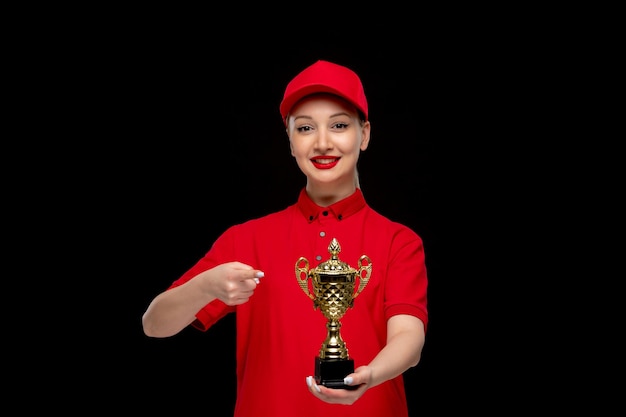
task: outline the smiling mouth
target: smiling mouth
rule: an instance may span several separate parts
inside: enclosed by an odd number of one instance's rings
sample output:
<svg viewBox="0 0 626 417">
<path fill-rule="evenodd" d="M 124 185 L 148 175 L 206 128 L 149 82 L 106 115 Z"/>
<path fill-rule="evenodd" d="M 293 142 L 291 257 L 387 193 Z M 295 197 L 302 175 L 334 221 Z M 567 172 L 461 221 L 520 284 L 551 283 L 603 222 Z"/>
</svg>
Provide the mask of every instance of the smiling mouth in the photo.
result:
<svg viewBox="0 0 626 417">
<path fill-rule="evenodd" d="M 338 163 L 340 159 L 339 157 L 326 157 L 324 158 L 315 158 L 311 159 L 312 164 L 318 169 L 323 169 L 325 170 L 334 168 Z"/>
<path fill-rule="evenodd" d="M 339 160 L 339 158 L 316 158 L 318 159 L 313 159 L 312 162 L 318 164 L 330 164 L 335 162 Z"/>
</svg>

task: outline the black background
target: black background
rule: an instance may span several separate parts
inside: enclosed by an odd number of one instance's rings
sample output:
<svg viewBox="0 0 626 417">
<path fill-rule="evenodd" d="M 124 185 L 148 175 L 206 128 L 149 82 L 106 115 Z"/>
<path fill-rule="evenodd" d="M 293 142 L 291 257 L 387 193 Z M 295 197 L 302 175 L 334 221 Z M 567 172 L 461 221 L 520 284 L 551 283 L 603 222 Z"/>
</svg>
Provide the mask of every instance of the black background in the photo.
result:
<svg viewBox="0 0 626 417">
<path fill-rule="evenodd" d="M 278 108 L 286 83 L 300 70 L 321 58 L 353 67 L 363 78 L 370 105 L 372 142 L 360 161 L 361 183 L 367 200 L 374 209 L 415 229 L 424 238 L 429 276 L 430 323 L 421 364 L 405 373 L 411 415 L 531 411 L 606 404 L 588 394 L 607 378 L 587 375 L 585 369 L 611 370 L 613 365 L 597 366 L 608 354 L 597 336 L 615 335 L 614 329 L 598 327 L 617 314 L 592 315 L 598 304 L 607 309 L 620 304 L 606 301 L 609 285 L 596 279 L 615 277 L 614 271 L 597 271 L 616 247 L 598 232 L 615 236 L 615 222 L 605 223 L 615 206 L 613 184 L 618 153 L 604 142 L 615 134 L 606 130 L 617 111 L 608 97 L 614 92 L 613 24 L 596 25 L 592 11 L 549 7 L 519 8 L 467 5 L 404 10 L 395 4 L 367 6 L 304 4 L 282 6 L 284 13 L 265 4 L 219 4 L 220 8 L 175 8 L 170 5 L 49 7 L 12 15 L 4 55 L 5 89 L 3 165 L 5 348 L 7 402 L 14 398 L 21 409 L 93 412 L 163 411 L 228 416 L 234 400 L 234 334 L 228 317 L 205 334 L 189 329 L 169 339 L 155 340 L 143 336 L 140 319 L 150 300 L 193 264 L 227 226 L 292 204 L 305 181 L 290 155 Z M 602 354 L 590 355 L 589 345 L 596 345 Z"/>
<path fill-rule="evenodd" d="M 278 107 L 288 80 L 320 58 L 348 66 L 361 76 L 369 103 L 372 138 L 359 163 L 361 186 L 368 203 L 379 212 L 414 229 L 424 240 L 429 278 L 429 328 L 421 363 L 404 373 L 411 416 L 446 413 L 463 404 L 466 410 L 484 411 L 491 400 L 488 393 L 501 388 L 499 361 L 484 356 L 503 357 L 508 347 L 494 328 L 493 301 L 485 292 L 487 276 L 502 260 L 492 255 L 499 242 L 490 238 L 486 222 L 503 204 L 482 205 L 486 181 L 494 181 L 494 165 L 485 166 L 484 148 L 499 149 L 490 139 L 503 133 L 510 114 L 506 93 L 521 88 L 517 81 L 505 91 L 511 61 L 499 42 L 409 30 L 392 38 L 377 37 L 375 31 L 355 40 L 333 32 L 304 39 L 261 36 L 238 41 L 232 34 L 206 34 L 203 28 L 177 25 L 175 29 L 140 26 L 136 31 L 106 32 L 68 47 L 71 62 L 53 61 L 63 69 L 62 83 L 54 83 L 51 90 L 71 101 L 71 113 L 50 122 L 57 133 L 75 140 L 58 139 L 49 147 L 59 154 L 68 154 L 52 176 L 41 176 L 38 186 L 55 190 L 55 201 L 67 196 L 73 203 L 38 217 L 49 229 L 45 242 L 58 247 L 60 234 L 72 247 L 54 260 L 67 273 L 81 278 L 72 288 L 72 303 L 62 303 L 63 317 L 57 317 L 73 342 L 64 346 L 64 356 L 73 357 L 71 371 L 59 362 L 45 365 L 71 374 L 77 384 L 100 384 L 82 394 L 106 408 L 128 403 L 146 410 L 196 410 L 199 403 L 208 410 L 231 409 L 235 399 L 234 322 L 229 316 L 205 333 L 189 328 L 168 339 L 148 339 L 141 330 L 141 316 L 152 299 L 195 262 L 229 225 L 279 210 L 294 202 L 305 181 L 290 153 Z M 522 128 L 514 125 L 505 133 L 515 138 Z M 495 164 L 499 167 L 510 162 L 505 158 Z M 290 372 L 288 368 L 268 371 Z"/>
</svg>

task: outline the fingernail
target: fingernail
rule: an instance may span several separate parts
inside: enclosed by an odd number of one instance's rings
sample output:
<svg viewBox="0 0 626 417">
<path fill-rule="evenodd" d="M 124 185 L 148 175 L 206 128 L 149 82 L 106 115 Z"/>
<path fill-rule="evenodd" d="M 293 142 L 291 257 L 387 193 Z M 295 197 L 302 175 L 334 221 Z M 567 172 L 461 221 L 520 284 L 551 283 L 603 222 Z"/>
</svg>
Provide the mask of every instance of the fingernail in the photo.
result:
<svg viewBox="0 0 626 417">
<path fill-rule="evenodd" d="M 344 380 L 344 384 L 349 385 L 353 383 L 353 378 L 351 377 L 345 377 Z"/>
<path fill-rule="evenodd" d="M 318 393 L 322 391 L 321 390 L 319 386 L 313 382 L 313 377 L 311 376 L 307 376 L 306 378 L 306 382 L 309 388 L 313 386 Z"/>
<path fill-rule="evenodd" d="M 264 276 L 264 272 L 260 271 L 259 271 L 254 275 L 258 278 L 263 278 Z"/>
<path fill-rule="evenodd" d="M 260 280 L 259 279 L 255 277 L 254 280 L 256 284 L 260 284 Z"/>
</svg>

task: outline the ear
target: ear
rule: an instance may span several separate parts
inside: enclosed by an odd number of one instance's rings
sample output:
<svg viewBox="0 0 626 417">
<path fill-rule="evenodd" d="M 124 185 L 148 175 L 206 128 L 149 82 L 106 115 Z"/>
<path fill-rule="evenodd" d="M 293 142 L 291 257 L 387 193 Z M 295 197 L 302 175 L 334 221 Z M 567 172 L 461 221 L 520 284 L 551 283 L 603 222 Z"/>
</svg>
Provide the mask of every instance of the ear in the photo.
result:
<svg viewBox="0 0 626 417">
<path fill-rule="evenodd" d="M 360 149 L 361 151 L 365 151 L 368 147 L 370 138 L 371 125 L 369 121 L 368 121 L 363 124 L 363 125 L 361 129 L 361 133 L 362 137 L 361 140 Z"/>
</svg>

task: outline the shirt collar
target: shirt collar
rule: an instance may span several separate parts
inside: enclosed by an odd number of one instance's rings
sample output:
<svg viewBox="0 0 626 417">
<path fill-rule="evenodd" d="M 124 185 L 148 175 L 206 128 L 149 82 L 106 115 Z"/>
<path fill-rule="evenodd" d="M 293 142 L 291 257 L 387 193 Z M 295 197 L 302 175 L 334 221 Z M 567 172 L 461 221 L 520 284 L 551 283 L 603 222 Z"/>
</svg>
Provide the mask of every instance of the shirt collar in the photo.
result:
<svg viewBox="0 0 626 417">
<path fill-rule="evenodd" d="M 297 204 L 298 207 L 310 224 L 322 214 L 326 211 L 326 216 L 332 215 L 339 220 L 343 220 L 355 213 L 366 205 L 364 197 L 360 188 L 356 188 L 355 192 L 351 195 L 327 207 L 322 207 L 313 202 L 306 192 L 305 187 L 300 192 Z"/>
</svg>

